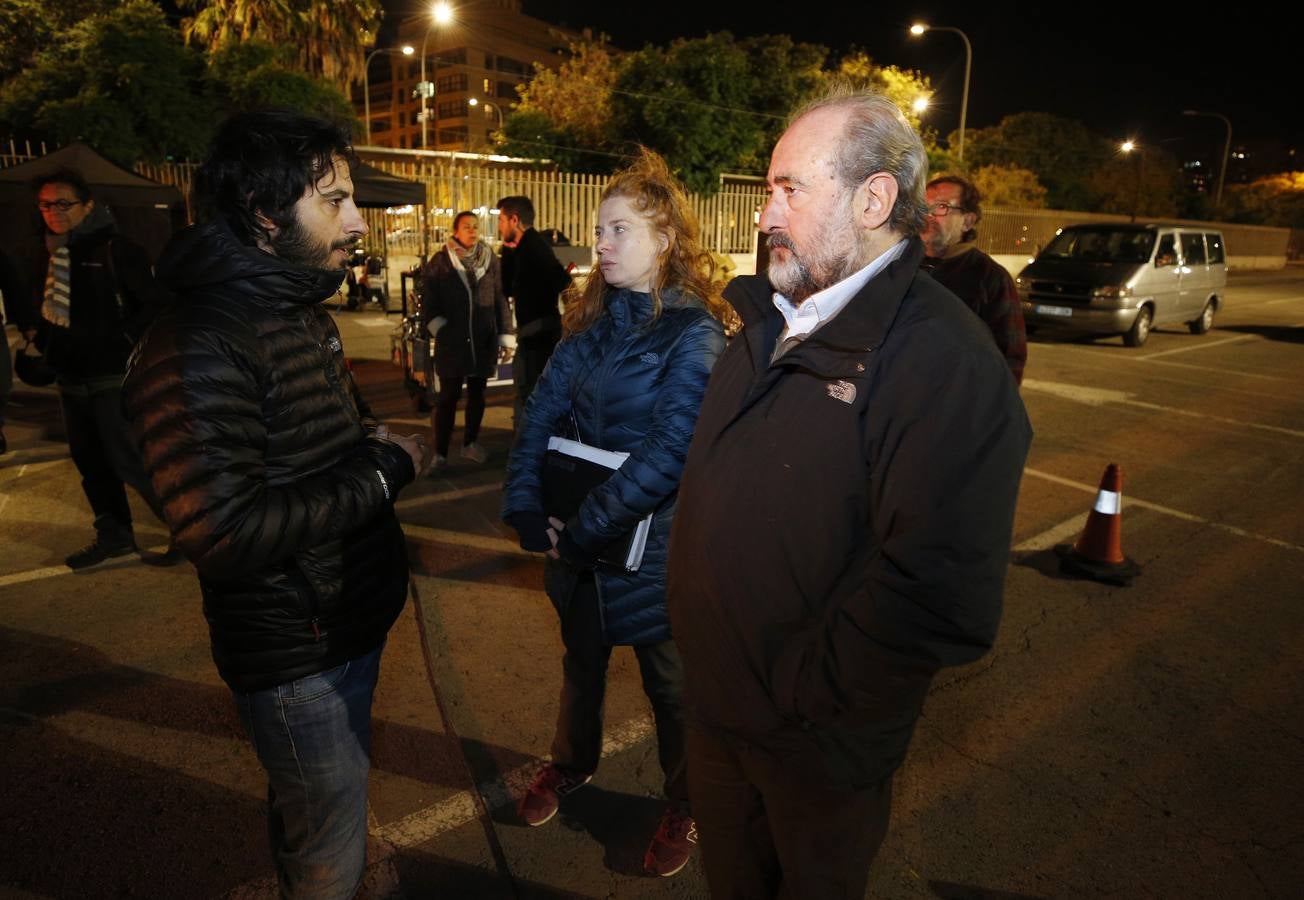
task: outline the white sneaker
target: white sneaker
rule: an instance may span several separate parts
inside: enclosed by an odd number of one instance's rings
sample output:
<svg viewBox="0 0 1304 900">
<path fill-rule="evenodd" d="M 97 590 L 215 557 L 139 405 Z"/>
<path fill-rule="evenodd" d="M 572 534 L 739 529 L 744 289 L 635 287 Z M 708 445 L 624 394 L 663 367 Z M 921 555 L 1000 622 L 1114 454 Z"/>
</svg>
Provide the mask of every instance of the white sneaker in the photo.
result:
<svg viewBox="0 0 1304 900">
<path fill-rule="evenodd" d="M 472 443 L 462 446 L 460 453 L 461 458 L 471 461 L 478 464 L 483 464 L 488 458 L 488 452 L 477 443 Z"/>
</svg>

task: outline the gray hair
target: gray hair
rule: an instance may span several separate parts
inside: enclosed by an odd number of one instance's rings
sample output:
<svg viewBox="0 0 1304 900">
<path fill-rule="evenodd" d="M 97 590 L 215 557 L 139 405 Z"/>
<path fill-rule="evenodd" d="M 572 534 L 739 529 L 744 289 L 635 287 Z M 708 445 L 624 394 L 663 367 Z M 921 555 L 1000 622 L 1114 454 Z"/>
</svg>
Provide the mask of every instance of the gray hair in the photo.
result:
<svg viewBox="0 0 1304 900">
<path fill-rule="evenodd" d="M 909 235 L 921 234 L 926 222 L 925 185 L 928 173 L 928 158 L 921 139 L 893 101 L 878 92 L 859 89 L 846 82 L 835 82 L 826 92 L 808 101 L 790 117 L 789 127 L 799 119 L 820 109 L 846 109 L 850 114 L 834 159 L 836 173 L 843 184 L 854 189 L 876 172 L 885 172 L 894 178 L 898 187 L 898 196 L 887 223 L 893 230 Z"/>
</svg>

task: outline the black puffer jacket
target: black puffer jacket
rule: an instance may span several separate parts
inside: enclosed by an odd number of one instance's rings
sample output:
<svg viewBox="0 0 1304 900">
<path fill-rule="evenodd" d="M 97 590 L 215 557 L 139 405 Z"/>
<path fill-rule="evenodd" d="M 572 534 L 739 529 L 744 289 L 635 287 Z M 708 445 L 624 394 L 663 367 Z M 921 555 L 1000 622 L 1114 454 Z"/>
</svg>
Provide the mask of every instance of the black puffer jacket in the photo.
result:
<svg viewBox="0 0 1304 900">
<path fill-rule="evenodd" d="M 344 275 L 289 264 L 238 242 L 224 224 L 188 228 L 169 244 L 159 264 L 159 276 L 178 297 L 150 328 L 132 358 L 124 387 L 127 410 L 147 471 L 180 547 L 198 568 L 215 659 L 221 676 L 237 691 L 263 689 L 337 665 L 379 646 L 404 604 L 408 572 L 405 545 L 392 505 L 400 488 L 414 480 L 413 463 L 398 445 L 368 437 L 368 413 L 346 368 L 336 326 L 319 303 L 334 293 Z"/>
</svg>

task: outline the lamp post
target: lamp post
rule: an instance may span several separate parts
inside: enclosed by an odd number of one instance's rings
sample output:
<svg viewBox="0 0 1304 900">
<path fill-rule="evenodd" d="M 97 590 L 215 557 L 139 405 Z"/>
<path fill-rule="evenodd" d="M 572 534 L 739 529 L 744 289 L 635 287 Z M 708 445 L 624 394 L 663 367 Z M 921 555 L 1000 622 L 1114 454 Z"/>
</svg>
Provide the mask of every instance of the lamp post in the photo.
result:
<svg viewBox="0 0 1304 900">
<path fill-rule="evenodd" d="M 960 36 L 965 45 L 966 57 L 958 140 L 957 161 L 962 167 L 963 159 L 967 112 L 972 56 L 971 44 L 966 34 L 958 28 L 947 26 L 928 25 L 921 23 L 915 23 L 909 30 L 912 35 L 919 36 L 928 31 L 943 31 L 952 32 Z"/>
<path fill-rule="evenodd" d="M 399 48 L 376 48 L 366 56 L 364 63 L 364 124 L 366 143 L 370 146 L 371 140 L 370 99 L 369 88 L 369 67 L 372 59 L 378 54 L 383 53 L 387 54 L 400 53 L 405 56 L 410 56 L 415 52 L 415 48 L 410 45 L 404 45 Z"/>
<path fill-rule="evenodd" d="M 493 110 L 497 117 L 498 126 L 498 130 L 502 131 L 503 125 L 503 116 L 500 108 L 494 103 L 490 101 L 481 101 L 477 98 L 473 97 L 467 101 L 469 106 L 474 107 L 482 103 L 487 108 Z M 486 144 L 489 142 L 486 139 Z"/>
<path fill-rule="evenodd" d="M 1223 190 L 1229 157 L 1232 134 L 1232 127 L 1230 121 L 1226 116 L 1219 113 L 1193 110 L 1184 110 L 1182 114 L 1186 116 L 1201 116 L 1217 118 L 1222 120 L 1226 127 L 1226 137 L 1223 156 L 1217 184 L 1214 204 L 1216 209 L 1221 209 L 1221 198 Z"/>
<path fill-rule="evenodd" d="M 428 120 L 427 97 L 431 98 L 437 105 L 437 93 L 435 85 L 426 79 L 426 65 L 427 45 L 430 34 L 436 26 L 450 24 L 453 19 L 453 10 L 450 4 L 442 0 L 431 7 L 432 23 L 426 28 L 421 47 L 421 59 L 420 82 L 417 89 L 420 99 L 421 146 L 424 150 L 428 144 Z M 438 133 L 436 127 L 436 143 L 438 142 Z M 438 117 L 436 104 L 436 126 Z"/>
<path fill-rule="evenodd" d="M 1120 144 L 1119 149 L 1124 155 L 1129 155 L 1133 152 L 1137 152 L 1137 176 L 1131 215 L 1131 221 L 1136 222 L 1139 203 L 1139 196 L 1141 188 L 1144 159 L 1144 154 L 1141 147 L 1134 141 L 1129 139 Z"/>
</svg>

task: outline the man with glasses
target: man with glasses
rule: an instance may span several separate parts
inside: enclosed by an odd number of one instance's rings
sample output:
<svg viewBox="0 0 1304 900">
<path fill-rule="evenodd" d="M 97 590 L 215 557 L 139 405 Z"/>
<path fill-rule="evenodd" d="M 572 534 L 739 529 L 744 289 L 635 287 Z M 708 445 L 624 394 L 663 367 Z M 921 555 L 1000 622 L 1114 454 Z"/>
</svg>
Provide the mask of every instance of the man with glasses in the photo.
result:
<svg viewBox="0 0 1304 900">
<path fill-rule="evenodd" d="M 1007 270 L 976 246 L 976 224 L 981 218 L 980 195 L 974 184 L 957 176 L 947 175 L 931 179 L 926 188 L 928 219 L 922 235 L 926 256 L 923 266 L 935 279 L 954 293 L 980 317 L 990 330 L 1016 381 L 1021 384 L 1027 353 L 1026 330 L 1021 306 L 1013 280 Z"/>
<path fill-rule="evenodd" d="M 95 537 L 88 545 L 65 558 L 71 569 L 81 569 L 137 551 L 125 484 L 133 487 L 161 519 L 162 514 L 122 415 L 121 385 L 130 351 L 167 296 L 155 282 L 146 251 L 117 232 L 108 208 L 97 205 L 83 176 L 73 169 L 61 169 L 36 179 L 36 204 L 44 223 L 44 240 L 30 270 L 29 282 L 39 319 L 35 341 L 51 367 L 55 369 L 71 457 L 82 479 L 82 487 L 93 512 Z M 178 554 L 147 557 L 149 563 L 179 562 Z"/>
</svg>

